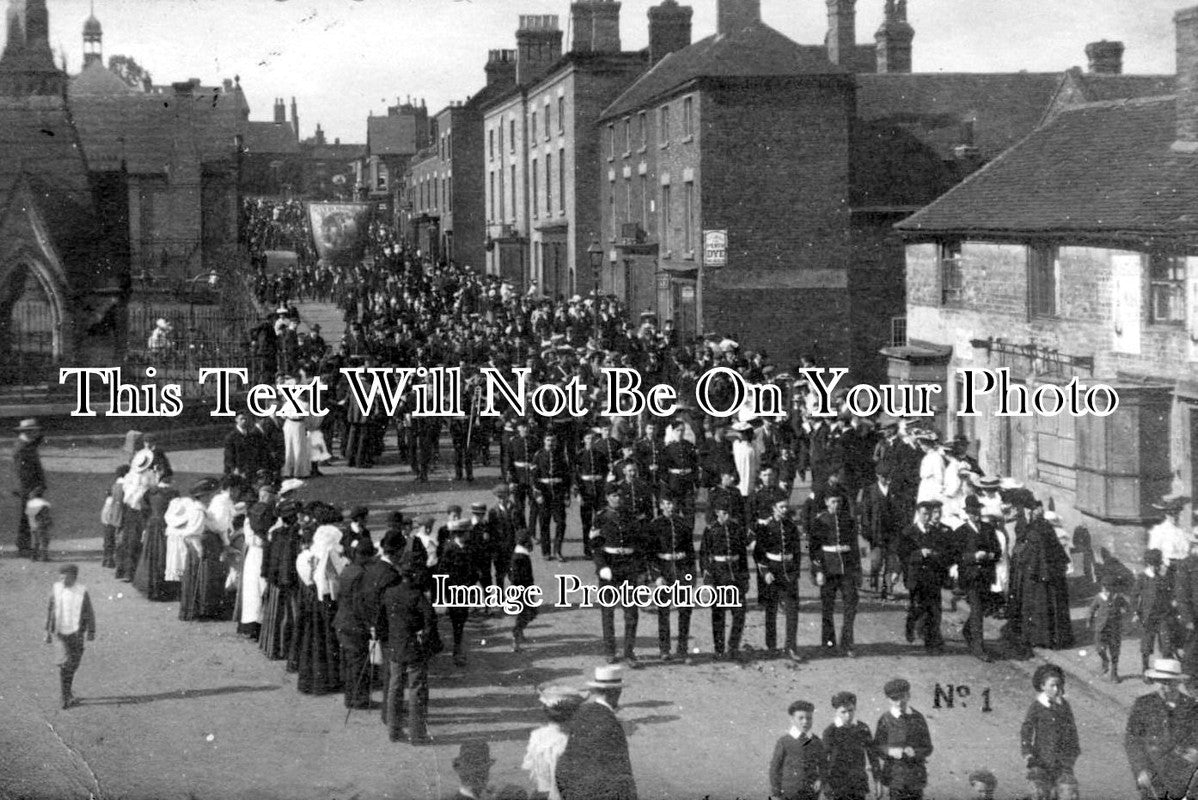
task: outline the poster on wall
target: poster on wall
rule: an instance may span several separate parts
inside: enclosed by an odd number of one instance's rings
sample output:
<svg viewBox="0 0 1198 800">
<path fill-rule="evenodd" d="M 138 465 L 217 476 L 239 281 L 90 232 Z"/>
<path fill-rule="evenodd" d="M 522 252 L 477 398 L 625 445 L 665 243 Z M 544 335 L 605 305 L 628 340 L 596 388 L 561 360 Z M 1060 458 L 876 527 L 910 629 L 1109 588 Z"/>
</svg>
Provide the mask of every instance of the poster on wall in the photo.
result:
<svg viewBox="0 0 1198 800">
<path fill-rule="evenodd" d="M 704 230 L 703 235 L 703 263 L 705 267 L 723 267 L 727 265 L 727 229 L 721 230 Z"/>
</svg>

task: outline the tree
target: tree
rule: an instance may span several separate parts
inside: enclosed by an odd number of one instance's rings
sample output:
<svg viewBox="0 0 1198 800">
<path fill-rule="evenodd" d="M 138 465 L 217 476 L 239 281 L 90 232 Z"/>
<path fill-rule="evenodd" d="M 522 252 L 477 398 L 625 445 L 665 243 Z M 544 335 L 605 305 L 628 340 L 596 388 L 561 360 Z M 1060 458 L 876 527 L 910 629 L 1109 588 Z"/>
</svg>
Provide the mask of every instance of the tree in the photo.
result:
<svg viewBox="0 0 1198 800">
<path fill-rule="evenodd" d="M 133 57 L 118 55 L 110 56 L 108 68 L 125 83 L 132 88 L 138 91 L 148 92 L 152 86 L 152 77 L 149 72 L 139 65 Z"/>
</svg>

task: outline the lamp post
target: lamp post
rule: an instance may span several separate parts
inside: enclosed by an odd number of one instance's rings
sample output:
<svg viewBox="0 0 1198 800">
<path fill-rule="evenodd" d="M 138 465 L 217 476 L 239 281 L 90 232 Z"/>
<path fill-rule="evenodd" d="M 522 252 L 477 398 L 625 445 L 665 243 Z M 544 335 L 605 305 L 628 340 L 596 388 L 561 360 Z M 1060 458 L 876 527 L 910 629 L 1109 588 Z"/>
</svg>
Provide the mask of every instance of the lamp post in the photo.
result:
<svg viewBox="0 0 1198 800">
<path fill-rule="evenodd" d="M 604 253 L 603 249 L 598 240 L 594 240 L 587 251 L 593 275 L 594 291 L 594 306 L 593 310 L 594 322 L 594 335 L 596 342 L 596 346 L 600 346 L 600 321 L 599 317 L 600 285 L 601 270 Z"/>
</svg>

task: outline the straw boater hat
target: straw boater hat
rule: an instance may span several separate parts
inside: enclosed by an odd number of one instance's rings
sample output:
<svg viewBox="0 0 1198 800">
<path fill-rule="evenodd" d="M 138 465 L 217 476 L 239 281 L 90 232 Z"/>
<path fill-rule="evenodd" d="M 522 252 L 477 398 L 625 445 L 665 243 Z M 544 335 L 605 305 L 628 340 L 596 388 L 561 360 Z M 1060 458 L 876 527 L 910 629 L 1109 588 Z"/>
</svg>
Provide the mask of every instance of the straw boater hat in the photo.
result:
<svg viewBox="0 0 1198 800">
<path fill-rule="evenodd" d="M 160 318 L 156 320 L 156 327 L 165 330 L 171 330 L 173 326 L 164 318 Z"/>
<path fill-rule="evenodd" d="M 1183 672 L 1180 661 L 1173 659 L 1155 659 L 1152 668 L 1144 672 L 1144 677 L 1154 681 L 1182 681 L 1187 680 L 1191 677 Z"/>
<path fill-rule="evenodd" d="M 297 490 L 305 485 L 303 480 L 293 478 L 288 478 L 281 483 L 278 494 L 281 497 L 289 493 Z"/>
<path fill-rule="evenodd" d="M 42 429 L 35 418 L 25 418 L 14 429 L 17 433 L 34 432 L 40 432 Z"/>
<path fill-rule="evenodd" d="M 595 668 L 594 673 L 594 678 L 586 684 L 588 688 L 601 689 L 618 689 L 623 688 L 623 683 L 621 675 L 621 669 L 619 665 L 603 665 Z"/>
<path fill-rule="evenodd" d="M 1173 512 L 1180 510 L 1184 505 L 1190 501 L 1190 497 L 1179 494 L 1170 493 L 1162 497 L 1159 503 L 1154 503 L 1153 508 L 1166 511 Z"/>
<path fill-rule="evenodd" d="M 130 471 L 136 473 L 142 473 L 149 469 L 154 459 L 154 454 L 151 450 L 143 449 L 134 456 L 130 463 Z"/>
</svg>

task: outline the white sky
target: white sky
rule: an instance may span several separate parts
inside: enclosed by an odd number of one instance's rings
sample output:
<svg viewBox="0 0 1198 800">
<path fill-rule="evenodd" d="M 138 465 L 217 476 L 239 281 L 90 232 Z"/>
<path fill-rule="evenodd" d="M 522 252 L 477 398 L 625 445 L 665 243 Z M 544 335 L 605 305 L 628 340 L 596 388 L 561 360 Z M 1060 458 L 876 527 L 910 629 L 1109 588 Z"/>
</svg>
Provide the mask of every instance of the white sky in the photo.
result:
<svg viewBox="0 0 1198 800">
<path fill-rule="evenodd" d="M 514 48 L 514 33 L 520 13 L 557 13 L 566 28 L 570 0 L 95 0 L 96 14 L 104 26 L 104 55 L 131 54 L 160 84 L 198 76 L 207 85 L 239 74 L 255 119 L 271 119 L 274 97 L 297 98 L 302 136 L 310 137 L 318 120 L 331 140 L 365 142 L 365 117 L 408 95 L 425 99 L 431 113 L 480 89 L 488 48 Z M 1198 0 L 909 0 L 916 71 L 1061 71 L 1073 65 L 1085 66 L 1084 44 L 1104 38 L 1126 42 L 1126 73 L 1173 73 L 1176 67 L 1172 14 Z M 826 27 L 825 0 L 761 0 L 764 21 L 801 43 L 822 43 Z M 70 72 L 78 72 L 82 58 L 81 31 L 91 0 L 48 0 L 51 20 L 51 47 L 66 52 Z M 620 29 L 625 50 L 647 45 L 647 9 L 658 0 L 623 0 Z M 883 0 L 858 0 L 858 41 L 869 42 L 881 21 Z M 716 0 L 688 0 L 694 8 L 693 40 L 714 33 Z"/>
</svg>

